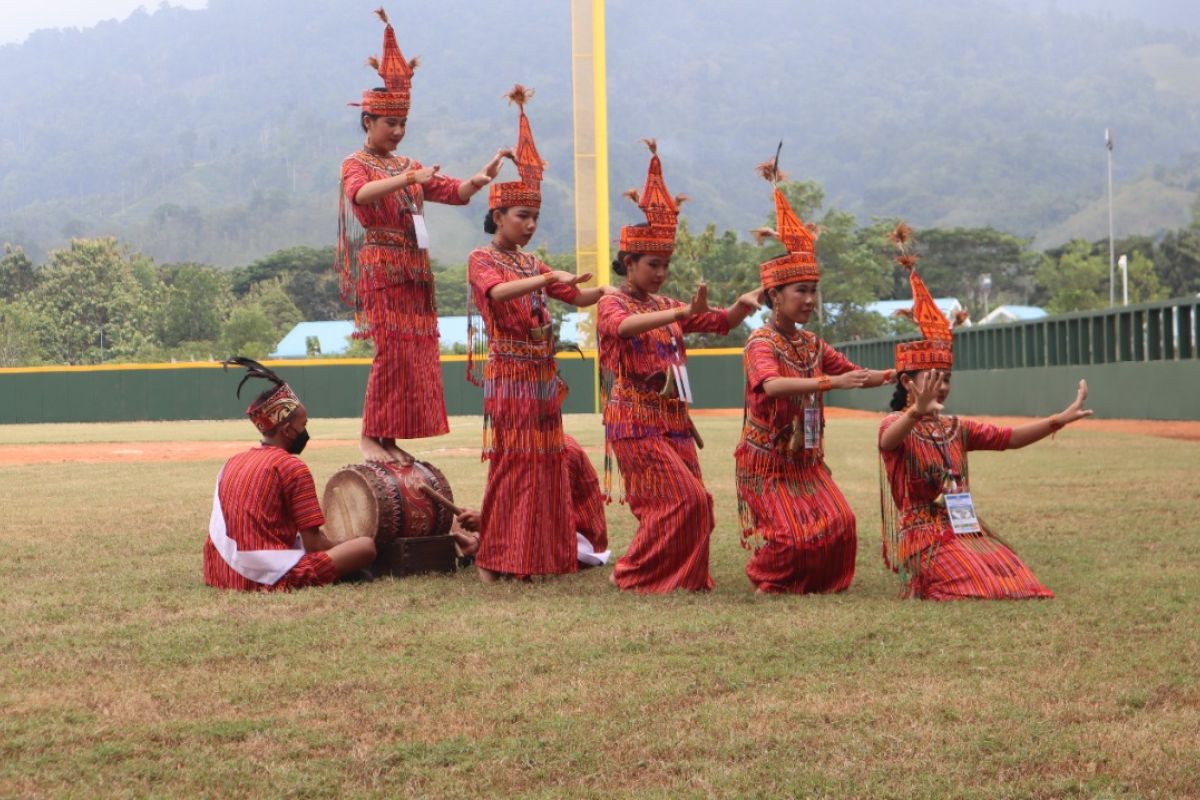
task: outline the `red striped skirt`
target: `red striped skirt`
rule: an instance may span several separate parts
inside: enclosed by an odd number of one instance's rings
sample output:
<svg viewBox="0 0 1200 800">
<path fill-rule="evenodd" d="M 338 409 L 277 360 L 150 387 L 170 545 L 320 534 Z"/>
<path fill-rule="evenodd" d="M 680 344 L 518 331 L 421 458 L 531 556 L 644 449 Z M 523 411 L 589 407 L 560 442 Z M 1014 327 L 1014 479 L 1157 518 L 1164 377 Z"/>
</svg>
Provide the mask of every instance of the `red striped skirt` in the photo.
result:
<svg viewBox="0 0 1200 800">
<path fill-rule="evenodd" d="M 414 439 L 442 435 L 450 432 L 445 408 L 436 313 L 433 298 L 433 282 L 406 281 L 365 292 L 361 296 L 368 332 L 375 344 L 376 354 L 371 366 L 364 402 L 362 434 L 366 436 L 380 438 Z"/>
<path fill-rule="evenodd" d="M 574 522 L 566 461 L 560 452 L 539 456 L 517 451 L 493 452 L 490 458 L 487 483 L 481 509 L 481 545 L 475 560 L 478 565 L 488 570 L 520 576 L 570 573 L 578 570 Z"/>
<path fill-rule="evenodd" d="M 850 586 L 854 573 L 857 542 L 855 516 L 824 464 L 791 467 L 763 476 L 738 471 L 737 486 L 739 501 L 748 517 L 746 521 L 762 544 L 755 552 L 746 569 L 747 576 L 756 587 L 768 592 L 805 593 L 841 592 Z"/>
<path fill-rule="evenodd" d="M 640 525 L 627 551 L 616 563 L 613 576 L 620 589 L 646 593 L 667 593 L 677 589 L 711 590 L 714 585 L 709 569 L 709 542 L 715 524 L 712 497 L 703 484 L 695 444 L 691 438 L 650 435 L 645 438 L 612 440 L 610 444 L 624 480 L 626 500 Z"/>
<path fill-rule="evenodd" d="M 608 549 L 607 526 L 605 512 L 605 504 L 597 473 L 583 448 L 572 437 L 564 435 L 564 453 L 567 463 L 576 531 L 585 537 L 597 553 Z"/>
<path fill-rule="evenodd" d="M 933 600 L 978 599 L 1013 599 L 1054 598 L 1054 593 L 1038 581 L 1031 571 L 1010 548 L 987 535 L 955 535 L 948 529 L 939 536 L 936 544 L 921 551 L 919 564 L 914 563 L 916 555 L 909 562 L 915 569 L 908 588 L 909 596 Z"/>
</svg>

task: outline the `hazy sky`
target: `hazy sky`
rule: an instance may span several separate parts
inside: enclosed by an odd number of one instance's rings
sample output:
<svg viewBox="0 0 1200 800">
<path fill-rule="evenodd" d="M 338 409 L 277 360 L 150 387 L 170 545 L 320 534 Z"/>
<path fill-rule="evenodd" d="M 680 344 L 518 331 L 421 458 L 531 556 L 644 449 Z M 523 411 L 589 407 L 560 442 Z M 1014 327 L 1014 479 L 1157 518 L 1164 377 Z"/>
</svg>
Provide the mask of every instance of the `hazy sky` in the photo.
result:
<svg viewBox="0 0 1200 800">
<path fill-rule="evenodd" d="M 0 44 L 23 41 L 33 31 L 44 28 L 88 27 L 107 19 L 125 19 L 132 12 L 143 5 L 150 11 L 158 7 L 160 0 L 45 0 L 0 0 Z M 207 0 L 170 0 L 169 5 L 191 8 L 201 8 L 207 6 Z"/>
</svg>

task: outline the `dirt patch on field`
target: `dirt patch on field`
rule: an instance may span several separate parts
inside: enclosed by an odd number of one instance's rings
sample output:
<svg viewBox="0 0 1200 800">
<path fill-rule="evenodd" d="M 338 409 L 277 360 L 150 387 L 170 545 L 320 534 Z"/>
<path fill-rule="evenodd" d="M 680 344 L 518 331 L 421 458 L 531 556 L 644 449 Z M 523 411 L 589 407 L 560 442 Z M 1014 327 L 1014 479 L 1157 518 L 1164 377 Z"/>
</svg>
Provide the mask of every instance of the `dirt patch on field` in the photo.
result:
<svg viewBox="0 0 1200 800">
<path fill-rule="evenodd" d="M 179 442 L 136 442 L 22 445 L 0 445 L 0 466 L 41 463 L 117 463 L 194 461 L 227 458 L 248 448 L 250 443 L 243 441 L 218 442 L 206 441 L 183 441 Z M 313 440 L 307 447 L 314 449 L 356 445 L 358 440 Z"/>
<path fill-rule="evenodd" d="M 216 442 L 183 441 L 179 442 L 140 442 L 16 445 L 0 445 L 0 466 L 14 466 L 45 463 L 125 463 L 191 461 L 224 459 L 247 448 L 249 443 L 242 441 Z M 1075 429 L 1151 436 L 1200 442 L 1200 421 L 1115 420 L 1095 419 L 1077 423 Z M 826 416 L 830 419 L 880 419 L 881 413 L 839 408 L 826 408 Z M 456 448 L 421 449 L 417 457 L 460 456 L 479 456 L 478 448 Z M 313 439 L 308 446 L 312 450 L 355 446 L 358 440 L 344 439 Z M 696 417 L 741 417 L 742 409 L 697 409 L 692 412 Z M 1035 418 L 981 416 L 977 419 L 1004 425 L 1020 425 Z M 589 446 L 584 451 L 594 454 L 603 452 L 603 447 Z"/>
</svg>

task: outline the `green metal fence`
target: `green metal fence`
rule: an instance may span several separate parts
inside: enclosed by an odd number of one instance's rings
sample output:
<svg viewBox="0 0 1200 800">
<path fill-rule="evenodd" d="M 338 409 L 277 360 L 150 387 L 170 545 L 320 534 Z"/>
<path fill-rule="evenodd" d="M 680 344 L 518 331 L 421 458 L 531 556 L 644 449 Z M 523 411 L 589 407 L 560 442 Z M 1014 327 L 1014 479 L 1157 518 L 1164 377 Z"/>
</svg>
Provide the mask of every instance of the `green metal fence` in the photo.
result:
<svg viewBox="0 0 1200 800">
<path fill-rule="evenodd" d="M 955 371 L 952 410 L 969 414 L 1042 414 L 1057 411 L 1071 398 L 1077 380 L 1087 378 L 1092 389 L 1091 404 L 1100 416 L 1151 419 L 1200 419 L 1200 297 L 1094 312 L 1069 314 L 1031 321 L 963 329 L 955 334 Z M 240 415 L 247 404 L 232 395 L 239 375 L 200 365 L 140 365 L 36 369 L 0 369 L 0 423 L 72 422 L 232 418 Z M 315 417 L 354 417 L 360 414 L 369 365 L 366 359 L 271 362 L 305 399 Z M 697 408 L 741 408 L 744 385 L 740 348 L 694 351 L 688 358 Z M 592 412 L 596 406 L 594 352 L 584 358 L 565 354 L 559 357 L 559 371 L 572 390 L 563 409 L 569 413 Z M 465 380 L 462 356 L 443 356 L 442 367 L 447 412 L 453 414 L 480 414 L 483 393 Z M 836 344 L 851 361 L 877 370 L 893 366 L 895 338 Z M 834 392 L 827 398 L 828 405 L 883 411 L 892 391 L 882 389 Z"/>
<path fill-rule="evenodd" d="M 1073 313 L 1020 322 L 966 328 L 955 331 L 952 409 L 967 414 L 1039 415 L 1059 410 L 1070 400 L 1080 377 L 1089 380 L 1090 404 L 1101 417 L 1190 420 L 1200 419 L 1200 352 L 1198 332 L 1200 298 L 1186 298 L 1099 311 Z M 853 362 L 878 370 L 893 367 L 895 344 L 915 337 L 844 342 L 835 346 Z M 885 408 L 889 398 L 879 391 L 831 392 L 828 404 L 874 411 Z"/>
<path fill-rule="evenodd" d="M 1069 313 L 1027 321 L 963 328 L 956 331 L 954 336 L 955 372 L 968 370 L 1095 365 L 1134 362 L 1178 361 L 1196 360 L 1199 356 L 1197 323 L 1200 316 L 1200 298 L 1186 298 L 1099 311 Z M 876 370 L 893 366 L 895 343 L 916 337 L 865 340 L 838 344 L 837 348 L 854 362 Z"/>
</svg>

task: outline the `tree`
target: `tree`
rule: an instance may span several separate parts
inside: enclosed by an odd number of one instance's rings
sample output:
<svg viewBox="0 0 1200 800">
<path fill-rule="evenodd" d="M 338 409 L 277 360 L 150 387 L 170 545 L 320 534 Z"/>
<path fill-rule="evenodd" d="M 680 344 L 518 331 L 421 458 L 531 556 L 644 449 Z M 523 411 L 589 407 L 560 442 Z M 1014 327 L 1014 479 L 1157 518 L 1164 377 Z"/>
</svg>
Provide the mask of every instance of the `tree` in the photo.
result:
<svg viewBox="0 0 1200 800">
<path fill-rule="evenodd" d="M 225 357 L 237 355 L 258 359 L 264 358 L 273 351 L 277 342 L 275 327 L 267 313 L 258 304 L 246 304 L 236 308 L 225 323 L 221 331 L 220 346 Z"/>
<path fill-rule="evenodd" d="M 1059 313 L 1102 308 L 1108 305 L 1107 288 L 1109 266 L 1106 258 L 1096 254 L 1091 243 L 1083 240 L 1074 240 L 1065 247 L 1057 261 L 1050 259 L 1045 260 L 1037 274 L 1038 284 L 1047 297 L 1046 308 L 1053 313 Z"/>
<path fill-rule="evenodd" d="M 280 338 L 303 320 L 302 314 L 285 291 L 283 278 L 276 279 L 255 284 L 245 299 L 246 304 L 259 306 L 270 321 L 277 335 L 276 339 Z"/>
<path fill-rule="evenodd" d="M 90 240 L 74 239 L 69 248 L 54 252 L 31 299 L 39 321 L 39 338 L 44 356 L 50 361 L 76 364 L 131 357 L 152 341 L 155 296 L 138 278 L 148 266 L 154 271 L 149 260 L 122 247 L 112 237 Z"/>
<path fill-rule="evenodd" d="M 35 311 L 28 303 L 21 301 L 12 302 L 0 300 L 0 367 L 14 367 L 35 365 L 41 361 L 41 356 L 38 346 L 38 336 L 39 322 Z"/>
<path fill-rule="evenodd" d="M 4 254 L 0 261 L 0 300 L 11 301 L 26 294 L 36 287 L 39 276 L 37 270 L 21 248 L 6 244 L 4 248 Z"/>
<path fill-rule="evenodd" d="M 1042 255 L 1030 249 L 1030 241 L 988 227 L 984 228 L 925 229 L 917 232 L 916 237 L 920 259 L 919 272 L 934 297 L 956 297 L 976 319 L 992 308 L 1005 303 L 1027 303 L 1033 295 L 1036 277 L 1043 261 Z M 910 296 L 907 273 L 897 267 L 893 273 L 894 298 L 898 299 Z M 985 310 L 984 275 L 990 276 L 991 282 Z"/>
<path fill-rule="evenodd" d="M 168 285 L 165 301 L 160 311 L 159 324 L 159 336 L 164 346 L 173 347 L 185 342 L 208 341 L 215 340 L 220 336 L 222 320 L 229 302 L 229 291 L 224 276 L 211 268 L 188 264 L 164 269 L 164 276 Z"/>
<path fill-rule="evenodd" d="M 1157 249 L 1154 260 L 1156 273 L 1166 293 L 1174 298 L 1200 293 L 1200 219 L 1196 219 L 1191 226 L 1167 233 Z"/>
<path fill-rule="evenodd" d="M 434 267 L 435 283 L 435 301 L 439 316 L 463 316 L 467 314 L 468 288 L 467 268 L 465 264 L 449 267 L 443 267 L 439 265 Z"/>
<path fill-rule="evenodd" d="M 710 306 L 727 306 L 744 293 L 759 285 L 759 249 L 747 242 L 739 241 L 736 233 L 730 230 L 718 235 L 715 225 L 709 223 L 699 235 L 692 234 L 686 220 L 681 220 L 677 231 L 676 248 L 672 257 L 669 279 L 663 288 L 663 293 L 688 303 L 701 280 L 707 284 Z M 745 345 L 751 329 L 744 323 L 725 336 L 714 334 L 689 334 L 688 345 L 692 347 L 733 347 Z"/>
</svg>

